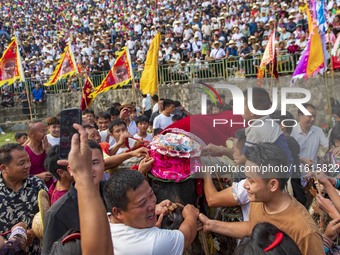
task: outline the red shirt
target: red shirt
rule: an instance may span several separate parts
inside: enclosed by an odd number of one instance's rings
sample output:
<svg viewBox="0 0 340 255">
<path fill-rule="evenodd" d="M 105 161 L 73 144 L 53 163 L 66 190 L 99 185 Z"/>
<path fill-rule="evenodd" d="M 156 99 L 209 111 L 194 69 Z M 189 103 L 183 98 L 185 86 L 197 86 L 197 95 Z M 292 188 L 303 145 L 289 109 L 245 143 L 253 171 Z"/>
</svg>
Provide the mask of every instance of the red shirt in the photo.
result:
<svg viewBox="0 0 340 255">
<path fill-rule="evenodd" d="M 48 191 L 48 194 L 50 198 L 51 205 L 53 204 L 61 197 L 66 193 L 69 191 L 67 190 L 56 190 L 56 187 L 57 181 L 54 181 L 52 185 L 50 187 Z"/>
</svg>

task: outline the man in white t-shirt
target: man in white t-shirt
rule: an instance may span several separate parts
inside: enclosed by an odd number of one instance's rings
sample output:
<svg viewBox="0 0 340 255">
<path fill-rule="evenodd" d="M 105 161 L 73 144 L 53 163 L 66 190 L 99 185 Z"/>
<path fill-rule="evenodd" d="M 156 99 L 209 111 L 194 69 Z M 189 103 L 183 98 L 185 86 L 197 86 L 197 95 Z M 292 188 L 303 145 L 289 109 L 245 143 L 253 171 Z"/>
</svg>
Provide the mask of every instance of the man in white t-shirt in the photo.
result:
<svg viewBox="0 0 340 255">
<path fill-rule="evenodd" d="M 109 148 L 110 155 L 117 155 L 122 153 L 131 149 L 130 146 L 133 146 L 133 139 L 131 142 L 129 138 L 131 135 L 128 131 L 126 124 L 123 120 L 119 119 L 116 119 L 110 123 L 108 130 L 112 135 L 114 139 L 115 143 Z M 126 140 L 127 141 L 129 142 L 127 144 Z"/>
<path fill-rule="evenodd" d="M 141 95 L 143 96 L 142 105 L 142 114 L 148 117 L 149 119 L 150 117 L 152 112 L 151 108 L 152 108 L 151 98 L 150 94 L 144 95 L 146 94 Z"/>
<path fill-rule="evenodd" d="M 110 144 L 112 146 L 115 142 L 108 129 L 109 124 L 111 120 L 111 116 L 109 112 L 100 112 L 96 117 L 96 123 L 98 127 L 98 130 L 100 134 L 101 138 L 101 142 L 106 142 Z"/>
<path fill-rule="evenodd" d="M 152 103 L 154 104 L 152 109 L 152 113 L 157 112 L 159 110 L 158 103 L 159 98 L 157 94 L 156 94 L 152 96 Z"/>
<path fill-rule="evenodd" d="M 197 221 L 199 213 L 198 209 L 191 205 L 186 205 L 182 211 L 182 215 L 184 219 L 178 230 L 173 230 L 161 229 L 157 227 L 166 213 L 173 204 L 167 199 L 156 206 L 156 196 L 142 174 L 136 171 L 126 170 L 120 170 L 113 173 L 104 190 L 104 195 L 107 207 L 111 214 L 109 217 L 112 240 L 114 244 L 114 254 L 118 255 L 131 254 L 147 255 L 152 254 L 172 255 L 183 254 L 185 248 L 189 246 L 197 235 Z M 158 220 L 157 215 L 161 215 Z"/>
<path fill-rule="evenodd" d="M 299 108 L 298 113 L 298 117 L 299 121 L 298 125 L 293 127 L 291 134 L 292 137 L 296 139 L 296 140 L 300 146 L 300 162 L 302 163 L 302 167 L 308 166 L 316 166 L 318 150 L 321 148 L 325 151 L 328 147 L 328 141 L 325 135 L 320 127 L 314 125 L 316 117 L 316 109 L 314 105 L 306 103 L 302 105 L 312 114 L 310 115 L 305 115 Z"/>
<path fill-rule="evenodd" d="M 46 124 L 47 122 L 49 134 L 47 136 L 48 142 L 52 145 L 50 146 L 59 145 L 60 141 L 60 122 L 58 118 L 54 117 L 50 117 L 46 119 Z"/>
<path fill-rule="evenodd" d="M 172 124 L 172 119 L 173 113 L 175 109 L 175 104 L 173 100 L 168 99 L 164 99 L 163 104 L 163 109 L 164 109 L 161 114 L 156 117 L 153 122 L 153 126 L 154 134 L 155 136 L 155 130 L 162 130 L 164 129 L 171 124 Z"/>
<path fill-rule="evenodd" d="M 134 135 L 134 139 L 135 138 L 139 140 L 148 141 L 146 142 L 151 142 L 153 137 L 152 134 L 148 133 L 147 130 L 149 126 L 149 117 L 148 119 L 145 115 L 141 115 L 143 116 L 139 116 L 136 120 L 136 124 L 138 129 L 138 132 Z"/>
</svg>

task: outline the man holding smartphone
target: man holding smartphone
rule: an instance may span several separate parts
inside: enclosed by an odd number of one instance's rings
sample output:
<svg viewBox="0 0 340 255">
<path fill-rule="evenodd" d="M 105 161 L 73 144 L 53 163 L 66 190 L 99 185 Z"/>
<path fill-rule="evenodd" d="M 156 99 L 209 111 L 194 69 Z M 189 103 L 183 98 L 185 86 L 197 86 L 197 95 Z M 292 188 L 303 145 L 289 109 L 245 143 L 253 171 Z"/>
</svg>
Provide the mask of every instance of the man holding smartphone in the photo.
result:
<svg viewBox="0 0 340 255">
<path fill-rule="evenodd" d="M 69 191 L 51 206 L 46 215 L 44 229 L 44 242 L 42 254 L 49 254 L 52 247 L 53 243 L 59 239 L 70 229 L 79 230 L 80 228 L 78 209 L 77 187 L 77 183 L 73 183 L 70 188 Z M 92 155 L 92 169 L 93 181 L 96 188 L 102 196 L 103 192 L 104 182 L 101 182 L 105 167 L 105 163 L 102 150 L 99 144 L 92 140 L 88 140 L 88 146 L 90 147 Z M 153 160 L 152 158 L 146 157 L 142 161 L 139 167 L 139 172 L 145 173 L 150 170 Z M 79 132 L 86 132 L 83 127 L 77 125 Z M 72 172 L 72 169 L 68 168 L 68 172 Z M 102 197 L 104 205 L 105 205 L 104 199 Z M 146 148 L 141 148 L 138 150 L 145 149 Z"/>
<path fill-rule="evenodd" d="M 78 208 L 77 191 L 77 184 L 73 183 L 70 188 L 69 191 L 52 205 L 46 214 L 44 230 L 44 241 L 43 250 L 42 254 L 49 254 L 52 247 L 53 243 L 59 239 L 70 229 L 79 230 L 80 228 Z M 92 169 L 93 181 L 95 186 L 98 191 L 101 191 L 103 187 L 102 179 L 104 170 L 104 162 L 103 153 L 101 148 L 99 144 L 95 141 L 89 140 L 88 144 L 91 149 L 92 157 Z"/>
</svg>

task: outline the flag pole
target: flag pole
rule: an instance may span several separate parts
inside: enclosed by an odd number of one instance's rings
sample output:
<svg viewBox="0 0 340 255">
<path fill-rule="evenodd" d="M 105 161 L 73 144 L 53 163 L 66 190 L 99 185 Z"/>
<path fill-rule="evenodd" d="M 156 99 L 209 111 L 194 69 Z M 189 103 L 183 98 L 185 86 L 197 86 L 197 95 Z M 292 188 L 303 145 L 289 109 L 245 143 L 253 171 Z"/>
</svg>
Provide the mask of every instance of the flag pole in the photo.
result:
<svg viewBox="0 0 340 255">
<path fill-rule="evenodd" d="M 331 56 L 331 70 L 332 86 L 332 95 L 333 95 L 335 100 L 337 100 L 335 85 L 334 72 L 334 70 L 333 63 L 334 65 L 333 60 L 333 56 Z"/>
<path fill-rule="evenodd" d="M 128 61 L 130 70 L 131 70 L 132 82 L 131 93 L 131 97 L 133 103 L 134 101 L 137 105 L 137 99 L 136 88 L 136 84 L 134 74 L 132 67 L 131 57 L 130 54 L 129 49 L 127 46 L 126 48 Z"/>
<path fill-rule="evenodd" d="M 25 86 L 27 101 L 28 99 L 28 104 L 30 116 L 30 120 L 32 121 L 33 117 L 32 112 L 32 108 L 30 98 L 30 91 L 28 89 L 28 85 L 25 79 L 25 77 L 22 64 L 21 57 L 18 44 L 19 44 L 19 41 L 16 35 L 15 36 L 17 51 L 19 70 L 20 75 L 22 80 L 21 82 L 23 82 Z"/>
<path fill-rule="evenodd" d="M 325 72 L 323 76 L 324 79 L 325 89 L 327 101 L 328 115 L 329 126 L 331 129 L 333 125 L 332 120 L 332 112 L 330 98 L 329 92 L 328 83 L 327 73 Z"/>
</svg>

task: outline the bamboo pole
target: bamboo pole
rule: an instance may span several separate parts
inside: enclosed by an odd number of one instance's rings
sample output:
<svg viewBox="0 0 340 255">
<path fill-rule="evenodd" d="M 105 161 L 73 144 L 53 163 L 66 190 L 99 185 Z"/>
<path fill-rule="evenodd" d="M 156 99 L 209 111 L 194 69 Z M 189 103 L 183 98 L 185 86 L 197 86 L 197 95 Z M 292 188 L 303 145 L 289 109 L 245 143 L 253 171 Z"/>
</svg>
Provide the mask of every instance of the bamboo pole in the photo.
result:
<svg viewBox="0 0 340 255">
<path fill-rule="evenodd" d="M 335 85 L 334 75 L 333 60 L 332 55 L 331 57 L 331 70 L 332 86 L 332 94 L 335 100 L 337 100 Z"/>
<path fill-rule="evenodd" d="M 31 92 L 32 91 L 28 90 L 28 86 L 27 81 L 23 82 L 25 83 L 25 88 L 27 96 L 28 103 L 30 115 L 30 119 L 32 122 L 33 118 L 32 112 L 31 99 Z"/>
<path fill-rule="evenodd" d="M 332 120 L 332 112 L 330 99 L 328 83 L 327 75 L 326 72 L 323 76 L 324 80 L 326 96 L 327 100 L 328 114 L 329 120 L 328 118 L 330 128 L 332 128 L 333 125 Z"/>
</svg>

